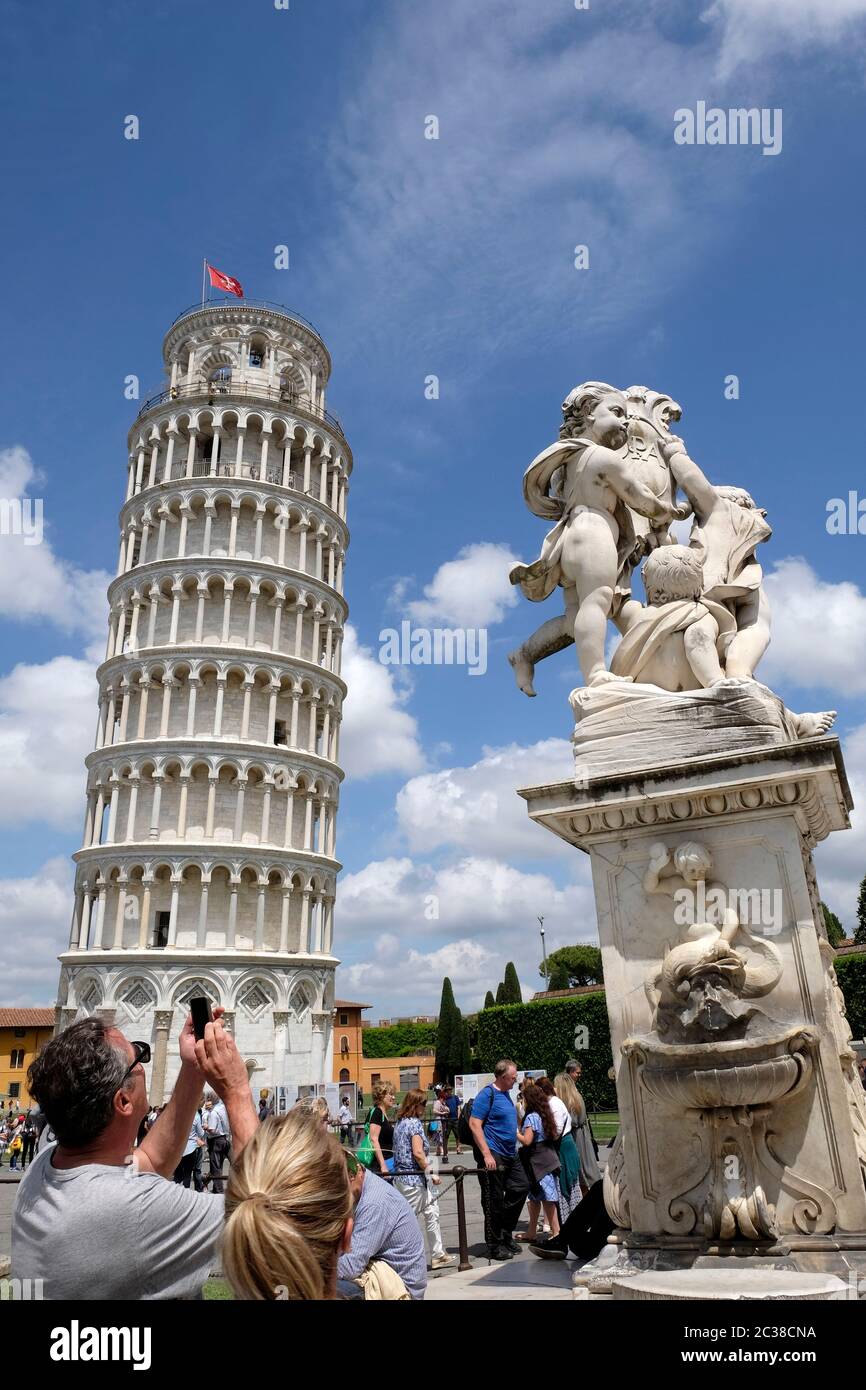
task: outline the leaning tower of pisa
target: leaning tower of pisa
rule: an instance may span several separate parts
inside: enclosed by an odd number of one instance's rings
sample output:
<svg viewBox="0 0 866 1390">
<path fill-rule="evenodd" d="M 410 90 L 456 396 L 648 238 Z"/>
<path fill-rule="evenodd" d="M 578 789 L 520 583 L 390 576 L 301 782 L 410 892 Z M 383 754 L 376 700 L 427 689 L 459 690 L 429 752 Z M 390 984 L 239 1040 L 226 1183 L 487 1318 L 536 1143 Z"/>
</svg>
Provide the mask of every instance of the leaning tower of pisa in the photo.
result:
<svg viewBox="0 0 866 1390">
<path fill-rule="evenodd" d="M 194 307 L 175 320 L 164 339 L 165 387 L 143 405 L 131 430 L 128 479 L 120 519 L 120 563 L 108 591 L 111 618 L 105 659 L 98 669 L 99 711 L 94 750 L 88 755 L 84 843 L 77 855 L 74 911 L 68 950 L 62 955 L 57 1025 L 97 1012 L 152 1048 L 151 1096 L 156 1102 L 169 1094 L 178 1065 L 177 1037 L 191 995 L 201 993 L 223 1007 L 256 1088 L 330 1079 L 334 979 L 333 922 L 341 708 L 346 689 L 339 672 L 347 608 L 343 598 L 347 488 L 353 458 L 338 421 L 324 408 L 331 361 L 321 337 L 305 320 L 274 304 L 235 301 Z"/>
</svg>

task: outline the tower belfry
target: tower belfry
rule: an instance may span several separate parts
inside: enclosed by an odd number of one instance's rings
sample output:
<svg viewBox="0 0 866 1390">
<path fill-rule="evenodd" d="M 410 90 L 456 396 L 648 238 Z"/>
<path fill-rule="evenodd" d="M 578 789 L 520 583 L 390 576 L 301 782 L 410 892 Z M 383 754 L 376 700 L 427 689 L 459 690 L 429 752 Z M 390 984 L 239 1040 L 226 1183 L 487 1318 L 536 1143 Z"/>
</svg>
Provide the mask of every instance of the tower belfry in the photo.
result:
<svg viewBox="0 0 866 1390">
<path fill-rule="evenodd" d="M 119 570 L 109 586 L 110 624 L 105 660 L 98 669 L 99 716 L 94 750 L 88 755 L 86 829 L 76 860 L 75 906 L 68 950 L 62 955 L 58 1023 L 98 1012 L 132 1036 L 152 1041 L 151 1097 L 157 1104 L 170 1089 L 179 1062 L 176 1041 L 191 995 L 204 993 L 223 1008 L 256 1087 L 329 1078 L 334 987 L 333 920 L 341 710 L 346 688 L 339 674 L 347 608 L 343 595 L 347 492 L 353 457 L 339 423 L 324 407 L 331 362 L 323 340 L 308 322 L 276 305 L 245 301 L 196 306 L 176 318 L 163 341 L 167 385 L 143 405 L 129 435 L 129 478 L 120 517 Z"/>
</svg>

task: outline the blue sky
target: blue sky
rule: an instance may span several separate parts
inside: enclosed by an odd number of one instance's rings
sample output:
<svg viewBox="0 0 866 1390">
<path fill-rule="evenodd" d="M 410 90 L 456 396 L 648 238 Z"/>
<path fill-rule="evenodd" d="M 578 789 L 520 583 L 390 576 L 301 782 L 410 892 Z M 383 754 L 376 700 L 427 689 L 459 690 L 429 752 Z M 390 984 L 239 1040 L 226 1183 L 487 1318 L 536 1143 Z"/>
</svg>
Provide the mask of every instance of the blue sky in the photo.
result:
<svg viewBox="0 0 866 1390">
<path fill-rule="evenodd" d="M 287 12 L 264 0 L 38 7 L 2 0 L 5 331 L 0 337 L 4 408 L 0 447 L 0 492 L 44 498 L 46 533 L 41 547 L 0 535 L 0 994 L 7 1004 L 52 1001 L 71 908 L 69 854 L 78 847 L 84 808 L 83 762 L 95 729 L 94 659 L 104 650 L 106 574 L 114 569 L 131 405 L 122 392 L 125 375 L 138 374 L 144 395 L 161 383 L 161 338 L 172 318 L 198 298 L 202 256 L 241 279 L 251 296 L 279 301 L 316 323 L 335 360 L 329 400 L 354 449 L 347 590 L 353 623 L 338 852 L 345 866 L 336 910 L 341 993 L 373 1003 L 372 1016 L 433 1010 L 446 972 L 463 1007 L 476 1007 L 512 957 L 528 992 L 537 984 L 537 913 L 545 913 L 550 947 L 596 936 L 587 861 L 529 824 L 514 787 L 568 774 L 569 692 L 576 680 L 573 651 L 546 662 L 532 703 L 516 691 L 504 654 L 545 615 L 504 582 L 511 557 L 534 559 L 545 527 L 522 505 L 522 470 L 556 435 L 562 398 L 581 379 L 640 382 L 670 393 L 685 407 L 679 432 L 712 479 L 746 485 L 768 510 L 775 534 L 763 555 L 774 612 L 774 641 L 760 672 L 794 709 L 836 708 L 855 796 L 866 797 L 864 537 L 827 534 L 827 501 L 866 487 L 857 422 L 863 377 L 862 178 L 865 0 L 740 0 L 595 3 L 579 12 L 570 0 L 441 0 L 430 6 L 395 0 L 292 0 Z M 440 666 L 395 671 L 376 662 L 379 631 L 403 620 L 486 626 L 490 667 L 484 678 Z M 673 112 L 697 103 L 782 108 L 783 150 L 675 145 Z M 823 896 L 849 925 L 866 859 L 861 822 L 818 853 Z M 274 270 L 274 245 L 290 246 L 290 269 Z M 126 115 L 139 116 L 140 139 L 122 138 Z M 588 271 L 572 264 L 577 243 L 590 247 Z M 739 400 L 724 399 L 727 375 L 739 376 Z M 425 400 L 424 379 L 437 375 L 440 399 Z M 439 140 L 423 138 L 427 116 L 439 118 Z"/>
</svg>

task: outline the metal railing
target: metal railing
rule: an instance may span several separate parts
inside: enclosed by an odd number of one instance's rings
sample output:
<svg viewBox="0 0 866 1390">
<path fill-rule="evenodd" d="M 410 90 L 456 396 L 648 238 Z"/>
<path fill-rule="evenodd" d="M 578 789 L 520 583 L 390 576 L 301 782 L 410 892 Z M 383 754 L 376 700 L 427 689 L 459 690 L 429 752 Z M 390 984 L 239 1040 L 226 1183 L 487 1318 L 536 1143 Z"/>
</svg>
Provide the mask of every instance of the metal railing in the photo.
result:
<svg viewBox="0 0 866 1390">
<path fill-rule="evenodd" d="M 193 315 L 211 310 L 221 310 L 227 308 L 239 309 L 244 307 L 267 310 L 302 325 L 311 331 L 324 343 L 319 330 L 305 317 L 276 302 L 246 298 L 240 299 L 235 296 L 227 296 L 221 299 L 195 303 L 179 313 L 169 326 L 168 332 L 184 319 Z"/>
<path fill-rule="evenodd" d="M 279 383 L 239 381 L 228 383 L 179 380 L 174 386 L 167 387 L 146 399 L 136 417 L 137 421 L 150 410 L 169 401 L 203 401 L 212 407 L 219 400 L 222 405 L 233 399 L 252 399 L 276 402 L 283 405 L 289 412 L 317 422 L 324 423 L 345 441 L 345 436 L 339 419 L 327 410 L 322 410 Z"/>
<path fill-rule="evenodd" d="M 190 476 L 194 478 L 209 477 L 231 477 L 282 485 L 283 471 L 281 465 L 266 465 L 263 478 L 261 465 L 257 463 L 248 463 L 242 460 L 239 466 L 236 462 L 218 462 L 215 473 L 211 473 L 210 459 L 195 459 Z M 171 482 L 186 477 L 185 465 L 180 464 L 178 473 L 172 472 Z M 297 474 L 289 473 L 286 486 L 296 491 Z"/>
</svg>

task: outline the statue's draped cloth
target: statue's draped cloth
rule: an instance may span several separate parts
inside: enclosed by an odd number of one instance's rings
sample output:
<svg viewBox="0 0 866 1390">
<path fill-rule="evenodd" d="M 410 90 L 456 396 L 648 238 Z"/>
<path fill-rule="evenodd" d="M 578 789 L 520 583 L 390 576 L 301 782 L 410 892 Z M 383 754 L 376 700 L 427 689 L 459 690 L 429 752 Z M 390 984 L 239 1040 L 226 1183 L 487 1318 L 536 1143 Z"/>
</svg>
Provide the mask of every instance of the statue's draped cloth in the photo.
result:
<svg viewBox="0 0 866 1390">
<path fill-rule="evenodd" d="M 652 662 L 667 639 L 677 633 L 683 633 L 691 626 L 710 614 L 715 619 L 719 630 L 716 646 L 721 660 L 736 629 L 734 618 L 722 605 L 705 597 L 700 600 L 674 600 L 656 609 L 647 609 L 634 626 L 622 639 L 615 650 L 609 668 L 615 674 L 639 681 L 643 670 Z"/>
<path fill-rule="evenodd" d="M 612 514 L 603 509 L 588 507 L 579 501 L 579 481 L 589 453 L 595 446 L 593 441 L 581 437 L 553 444 L 535 458 L 524 474 L 523 491 L 527 506 L 536 515 L 545 519 L 558 518 L 557 523 L 546 535 L 539 558 L 530 565 L 517 564 L 510 571 L 511 584 L 518 584 L 526 597 L 535 602 L 542 601 L 564 582 L 561 570 L 562 547 L 569 523 L 580 512 L 594 512 L 608 523 L 613 520 L 618 528 L 618 568 L 617 593 L 621 596 L 630 592 L 629 577 L 636 561 L 637 537 L 630 508 L 619 499 Z M 551 496 L 551 485 L 558 470 L 563 470 L 561 492 L 555 487 Z"/>
</svg>

